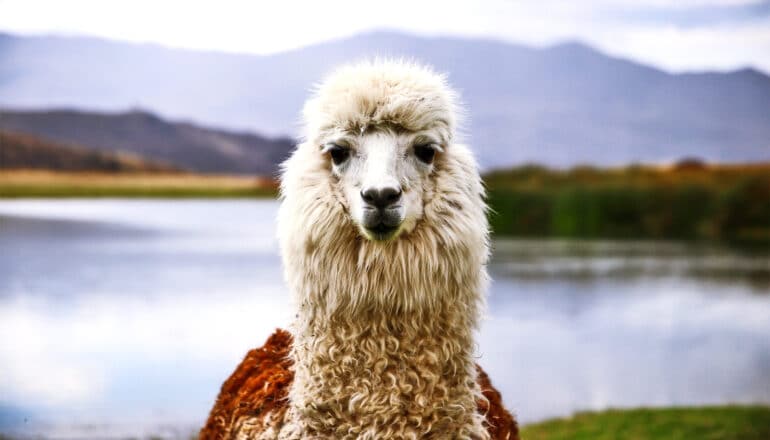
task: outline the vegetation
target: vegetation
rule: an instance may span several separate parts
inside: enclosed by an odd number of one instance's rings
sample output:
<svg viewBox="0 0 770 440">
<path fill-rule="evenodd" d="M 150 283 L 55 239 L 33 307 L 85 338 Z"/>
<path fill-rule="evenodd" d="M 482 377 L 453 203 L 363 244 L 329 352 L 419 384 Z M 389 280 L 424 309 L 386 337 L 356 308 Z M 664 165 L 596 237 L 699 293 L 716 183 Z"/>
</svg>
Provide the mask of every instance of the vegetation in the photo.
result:
<svg viewBox="0 0 770 440">
<path fill-rule="evenodd" d="M 765 440 L 770 439 L 770 407 L 762 406 L 708 406 L 702 407 L 646 408 L 621 410 L 616 409 L 599 412 L 581 412 L 569 418 L 554 419 L 522 426 L 520 437 L 524 440 Z M 15 438 L 11 435 L 0 433 L 0 440 L 11 440 Z M 197 434 L 191 434 L 190 438 L 197 438 Z M 163 438 L 158 435 L 149 438 Z"/>
<path fill-rule="evenodd" d="M 490 173 L 485 179 L 489 190 L 489 202 L 493 210 L 490 219 L 494 232 L 501 235 L 591 238 L 719 239 L 723 240 L 770 243 L 770 164 L 712 166 L 690 161 L 668 168 L 637 166 L 614 169 L 580 167 L 562 171 L 551 170 L 537 166 L 528 166 Z"/>
<path fill-rule="evenodd" d="M 277 194 L 276 183 L 270 180 L 246 176 L 223 176 L 176 173 L 170 174 L 100 173 L 68 173 L 41 171 L 2 171 L 0 175 L 0 198 L 41 197 L 141 197 L 182 198 L 273 197 Z"/>
<path fill-rule="evenodd" d="M 498 235 L 538 237 L 640 239 L 712 239 L 765 245 L 770 243 L 770 164 L 732 165 L 705 165 L 695 161 L 686 161 L 672 167 L 633 166 L 614 169 L 579 167 L 566 170 L 553 170 L 537 166 L 525 166 L 485 175 L 492 212 L 490 218 L 493 231 Z M 40 171 L 1 171 L 0 176 L 0 198 L 17 197 L 268 197 L 277 195 L 275 182 L 247 176 L 220 176 L 179 173 L 75 173 Z"/>
<path fill-rule="evenodd" d="M 642 409 L 622 410 L 612 410 L 601 412 L 583 412 L 569 418 L 551 420 L 523 427 L 521 438 L 527 440 L 642 440 L 646 439 L 663 440 L 763 440 L 770 439 L 770 407 L 750 406 L 724 406 L 718 407 Z"/>
</svg>

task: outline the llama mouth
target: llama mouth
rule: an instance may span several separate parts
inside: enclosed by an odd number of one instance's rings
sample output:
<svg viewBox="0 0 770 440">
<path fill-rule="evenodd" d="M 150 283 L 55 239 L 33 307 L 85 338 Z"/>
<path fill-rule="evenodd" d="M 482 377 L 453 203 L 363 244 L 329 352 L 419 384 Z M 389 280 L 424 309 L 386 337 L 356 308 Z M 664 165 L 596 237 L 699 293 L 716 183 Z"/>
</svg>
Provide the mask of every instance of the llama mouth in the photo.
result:
<svg viewBox="0 0 770 440">
<path fill-rule="evenodd" d="M 378 224 L 370 227 L 369 226 L 365 227 L 365 234 L 369 239 L 373 239 L 379 241 L 386 241 L 394 237 L 399 229 L 399 226 L 389 226 L 383 223 Z"/>
</svg>

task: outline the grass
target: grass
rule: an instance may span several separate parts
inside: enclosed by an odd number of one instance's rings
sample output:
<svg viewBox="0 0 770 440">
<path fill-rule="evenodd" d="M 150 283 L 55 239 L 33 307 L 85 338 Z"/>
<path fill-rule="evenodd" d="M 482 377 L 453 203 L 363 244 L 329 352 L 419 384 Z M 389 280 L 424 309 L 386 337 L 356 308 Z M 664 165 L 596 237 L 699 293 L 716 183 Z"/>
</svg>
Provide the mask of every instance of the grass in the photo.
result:
<svg viewBox="0 0 770 440">
<path fill-rule="evenodd" d="M 491 209 L 490 224 L 497 236 L 623 239 L 718 240 L 766 248 L 770 246 L 770 163 L 735 165 L 708 165 L 691 161 L 670 167 L 632 166 L 620 168 L 577 167 L 566 170 L 554 170 L 532 165 L 494 172 L 485 175 Z M 38 171 L 0 171 L 0 198 L 43 197 L 124 197 L 203 198 L 272 197 L 276 195 L 276 182 L 247 176 L 219 176 L 188 174 L 112 173 L 69 173 Z"/>
<path fill-rule="evenodd" d="M 569 418 L 555 419 L 524 426 L 521 430 L 521 439 L 526 440 L 766 440 L 770 439 L 770 406 L 707 406 L 698 407 L 643 408 L 639 409 L 611 410 L 599 412 L 581 412 Z M 0 433 L 0 440 L 11 440 L 15 437 Z"/>
<path fill-rule="evenodd" d="M 663 440 L 770 440 L 770 407 L 756 406 L 716 406 L 714 407 L 692 407 L 648 409 L 612 410 L 600 412 L 581 412 L 569 418 L 550 420 L 522 427 L 521 438 L 525 440 L 640 440 L 646 439 Z"/>
<path fill-rule="evenodd" d="M 493 211 L 490 219 L 493 230 L 499 235 L 542 237 L 636 239 L 709 239 L 753 243 L 770 243 L 770 164 L 730 165 L 689 164 L 670 167 L 629 166 L 624 168 L 604 169 L 581 167 L 565 170 L 552 170 L 536 166 L 528 166 L 491 173 L 484 177 L 489 190 L 489 203 Z"/>
<path fill-rule="evenodd" d="M 159 174 L 115 173 L 70 173 L 39 171 L 0 171 L 0 198 L 18 198 L 35 197 L 58 198 L 93 197 L 148 198 L 222 198 L 273 197 L 277 194 L 276 183 L 267 179 L 247 176 L 201 175 L 180 173 Z"/>
</svg>

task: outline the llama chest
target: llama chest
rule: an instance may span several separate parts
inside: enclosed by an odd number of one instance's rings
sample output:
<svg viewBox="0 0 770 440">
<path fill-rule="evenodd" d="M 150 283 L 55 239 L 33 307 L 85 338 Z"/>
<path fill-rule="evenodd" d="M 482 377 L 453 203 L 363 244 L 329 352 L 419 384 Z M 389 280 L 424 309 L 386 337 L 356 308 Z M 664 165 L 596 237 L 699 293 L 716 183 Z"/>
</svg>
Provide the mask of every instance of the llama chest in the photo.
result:
<svg viewBox="0 0 770 440">
<path fill-rule="evenodd" d="M 401 410 L 382 412 L 380 417 L 360 418 L 343 414 L 337 419 L 332 408 L 347 408 L 351 402 L 350 396 L 330 399 L 331 405 L 317 407 L 310 413 L 295 412 L 289 398 L 289 392 L 295 377 L 294 366 L 288 357 L 291 346 L 291 337 L 287 332 L 277 331 L 261 349 L 252 350 L 224 384 L 206 425 L 199 435 L 201 440 L 245 439 L 272 440 L 280 438 L 284 439 L 333 438 L 385 438 L 464 438 L 460 434 L 468 430 L 461 426 L 458 431 L 448 432 L 456 426 L 451 423 L 442 424 L 440 413 L 449 418 L 453 413 L 441 411 L 425 411 L 422 401 L 411 404 L 401 399 L 420 389 L 421 382 L 411 375 L 405 375 L 408 379 L 404 384 L 411 387 L 398 392 L 394 407 Z M 476 418 L 485 417 L 484 427 L 492 440 L 516 440 L 518 436 L 515 422 L 503 405 L 499 394 L 491 384 L 488 376 L 477 366 L 476 380 L 483 396 L 478 398 L 474 407 L 477 415 L 471 425 L 475 430 L 478 425 Z M 374 401 L 379 407 L 391 394 L 381 395 L 368 393 L 369 403 L 353 400 L 360 412 L 370 405 Z M 328 425 L 338 419 L 349 430 L 339 435 Z M 438 394 L 426 393 L 424 398 L 443 399 L 443 392 L 437 392 L 443 385 L 431 388 Z M 417 420 L 438 420 L 424 436 L 425 424 Z M 317 426 L 309 417 L 320 417 L 321 423 Z M 361 422 L 366 420 L 374 424 L 366 427 Z M 393 383 L 380 378 L 379 384 Z M 387 426 L 394 419 L 396 424 Z M 328 393 L 318 393 L 324 397 Z M 428 377 L 426 382 L 434 379 Z"/>
<path fill-rule="evenodd" d="M 486 438 L 486 432 L 482 425 L 482 416 L 477 413 L 477 400 L 482 395 L 476 381 L 475 367 L 461 344 L 438 337 L 422 338 L 417 335 L 377 335 L 369 329 L 355 338 L 315 337 L 304 342 L 298 337 L 293 354 L 295 361 L 295 379 L 289 392 L 291 404 L 289 418 L 295 420 L 306 438 Z"/>
</svg>

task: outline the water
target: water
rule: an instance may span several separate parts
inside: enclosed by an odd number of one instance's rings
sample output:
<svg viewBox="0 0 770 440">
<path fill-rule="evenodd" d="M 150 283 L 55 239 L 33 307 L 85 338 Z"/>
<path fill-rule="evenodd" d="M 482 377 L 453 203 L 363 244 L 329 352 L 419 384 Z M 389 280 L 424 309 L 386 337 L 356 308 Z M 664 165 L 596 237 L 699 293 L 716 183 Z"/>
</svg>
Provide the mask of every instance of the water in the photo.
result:
<svg viewBox="0 0 770 440">
<path fill-rule="evenodd" d="M 36 201 L 0 201 L 0 432 L 58 437 L 190 436 L 203 422 L 221 384 L 248 349 L 261 344 L 274 328 L 286 326 L 291 315 L 274 237 L 275 201 L 40 200 Z M 480 362 L 523 423 L 582 410 L 632 406 L 770 402 L 770 258 L 716 247 L 658 243 L 527 241 L 496 241 L 488 315 L 478 337 Z"/>
</svg>

